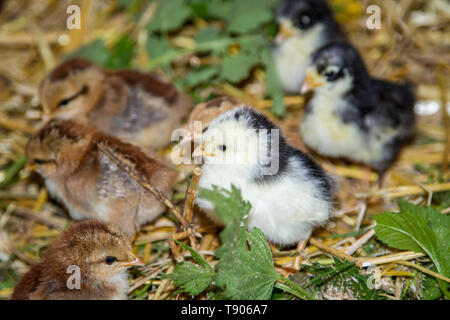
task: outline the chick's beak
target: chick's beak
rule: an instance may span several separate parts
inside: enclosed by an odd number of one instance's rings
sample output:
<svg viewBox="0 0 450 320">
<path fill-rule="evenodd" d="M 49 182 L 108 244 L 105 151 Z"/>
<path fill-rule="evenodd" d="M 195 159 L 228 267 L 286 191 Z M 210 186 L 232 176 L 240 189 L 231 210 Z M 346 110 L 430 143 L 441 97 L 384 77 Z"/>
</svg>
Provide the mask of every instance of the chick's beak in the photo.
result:
<svg viewBox="0 0 450 320">
<path fill-rule="evenodd" d="M 25 170 L 30 171 L 34 171 L 38 168 L 37 167 L 35 164 L 27 163 L 24 168 Z"/>
<path fill-rule="evenodd" d="M 316 88 L 324 85 L 325 84 L 316 70 L 312 69 L 309 69 L 307 73 L 303 84 L 300 91 L 301 94 L 304 94 Z"/>
<path fill-rule="evenodd" d="M 200 147 L 200 148 L 202 152 L 201 154 L 205 157 L 205 156 L 214 157 L 215 155 L 214 153 L 208 152 L 205 151 L 206 147 L 205 143 L 203 143 Z"/>
<path fill-rule="evenodd" d="M 128 262 L 123 262 L 121 266 L 123 267 L 140 266 L 144 266 L 144 264 L 133 252 L 129 251 L 128 250 L 128 254 L 130 258 Z"/>
<path fill-rule="evenodd" d="M 198 147 L 200 148 L 195 148 L 194 151 L 192 155 L 194 157 L 214 157 L 215 155 L 214 153 L 205 151 L 206 149 L 206 145 L 207 144 L 203 143 Z"/>
<path fill-rule="evenodd" d="M 288 39 L 294 36 L 294 34 L 295 34 L 291 23 L 285 20 L 280 22 L 279 27 L 278 33 L 276 36 L 275 41 L 276 43 L 280 43 L 287 39 Z"/>
</svg>

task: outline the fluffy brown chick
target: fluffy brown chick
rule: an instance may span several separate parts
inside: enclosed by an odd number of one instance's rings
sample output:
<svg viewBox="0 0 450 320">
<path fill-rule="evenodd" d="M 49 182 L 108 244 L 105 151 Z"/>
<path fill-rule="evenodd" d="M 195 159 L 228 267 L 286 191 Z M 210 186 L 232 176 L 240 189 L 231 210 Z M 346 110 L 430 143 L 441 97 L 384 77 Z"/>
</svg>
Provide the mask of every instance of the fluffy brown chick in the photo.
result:
<svg viewBox="0 0 450 320">
<path fill-rule="evenodd" d="M 223 96 L 211 100 L 207 102 L 201 103 L 195 106 L 189 116 L 188 124 L 190 133 L 194 131 L 194 121 L 200 121 L 202 126 L 202 131 L 207 128 L 207 127 L 212 120 L 222 114 L 234 108 L 242 102 L 232 97 Z"/>
<path fill-rule="evenodd" d="M 130 242 L 126 235 L 116 226 L 93 220 L 85 220 L 80 222 L 72 224 L 51 246 L 40 263 L 33 266 L 22 278 L 16 286 L 12 295 L 12 300 L 98 300 L 127 299 L 128 283 L 128 277 L 127 268 L 133 265 L 143 265 L 134 255 Z M 75 279 L 79 275 L 79 282 Z"/>
<path fill-rule="evenodd" d="M 127 173 L 115 164 L 104 152 L 99 149 L 99 145 L 106 146 L 121 158 L 126 159 L 127 165 L 167 197 L 171 197 L 177 173 L 157 159 L 146 154 L 138 147 L 123 142 L 116 138 L 107 136 L 92 128 L 67 120 L 52 120 L 32 137 L 27 146 L 26 151 L 28 164 L 35 167 L 36 171 L 45 179 L 46 187 L 51 195 L 62 202 L 68 210 L 71 217 L 77 220 L 90 218 L 112 223 L 119 225 L 127 235 L 132 236 L 140 226 L 154 219 L 160 214 L 165 211 L 165 207 L 148 191 L 139 184 Z"/>
<path fill-rule="evenodd" d="M 75 58 L 63 62 L 45 77 L 41 83 L 39 93 L 44 113 L 44 119 L 72 119 L 82 123 L 91 125 L 110 135 L 115 136 L 143 147 L 155 149 L 168 145 L 171 141 L 172 131 L 180 126 L 182 120 L 190 111 L 192 106 L 190 98 L 186 95 L 178 91 L 174 85 L 164 82 L 154 74 L 143 73 L 133 70 L 123 70 L 111 71 L 103 69 L 87 60 L 79 58 Z"/>
</svg>

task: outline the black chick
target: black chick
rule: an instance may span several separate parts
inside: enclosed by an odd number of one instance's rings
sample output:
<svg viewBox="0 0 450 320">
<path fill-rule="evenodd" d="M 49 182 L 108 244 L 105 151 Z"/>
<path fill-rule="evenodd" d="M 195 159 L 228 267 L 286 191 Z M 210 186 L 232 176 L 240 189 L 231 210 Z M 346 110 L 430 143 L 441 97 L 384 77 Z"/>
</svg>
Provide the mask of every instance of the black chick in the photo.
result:
<svg viewBox="0 0 450 320">
<path fill-rule="evenodd" d="M 333 42 L 319 49 L 312 56 L 312 66 L 308 68 L 307 75 L 301 90 L 302 94 L 314 89 L 314 95 L 307 105 L 306 111 L 301 123 L 300 132 L 306 145 L 321 154 L 333 157 L 341 157 L 367 164 L 379 173 L 380 181 L 387 168 L 394 162 L 402 147 L 413 136 L 415 120 L 414 107 L 415 99 L 410 84 L 398 84 L 374 78 L 370 76 L 362 59 L 357 50 L 347 42 Z"/>
<path fill-rule="evenodd" d="M 284 90 L 291 93 L 297 93 L 299 88 L 303 82 L 306 70 L 311 54 L 319 48 L 328 43 L 334 40 L 343 39 L 344 35 L 339 25 L 334 19 L 332 11 L 324 0 L 284 0 L 278 7 L 276 13 L 277 20 L 279 27 L 279 31 L 275 41 L 274 52 L 273 50 L 276 65 L 279 77 Z"/>
</svg>

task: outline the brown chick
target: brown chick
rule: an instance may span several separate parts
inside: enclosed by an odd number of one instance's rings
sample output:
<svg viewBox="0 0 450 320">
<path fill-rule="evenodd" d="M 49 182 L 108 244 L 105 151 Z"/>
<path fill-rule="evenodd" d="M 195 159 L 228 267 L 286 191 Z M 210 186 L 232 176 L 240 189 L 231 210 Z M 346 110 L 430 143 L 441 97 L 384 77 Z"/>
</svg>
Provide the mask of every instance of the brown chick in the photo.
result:
<svg viewBox="0 0 450 320">
<path fill-rule="evenodd" d="M 51 195 L 62 202 L 68 210 L 71 217 L 77 220 L 91 218 L 116 224 L 130 237 L 137 231 L 140 226 L 154 219 L 165 210 L 165 206 L 139 184 L 127 173 L 115 164 L 99 147 L 103 145 L 120 157 L 126 160 L 128 166 L 168 198 L 172 196 L 172 189 L 178 174 L 158 160 L 147 155 L 138 147 L 122 142 L 116 138 L 107 136 L 92 128 L 67 120 L 52 120 L 31 138 L 26 148 L 27 160 L 45 180 L 46 186 Z"/>
<path fill-rule="evenodd" d="M 125 70 L 111 71 L 103 69 L 87 60 L 79 58 L 75 58 L 64 62 L 55 68 L 41 83 L 39 93 L 44 113 L 44 120 L 55 118 L 64 119 L 72 119 L 78 122 L 91 125 L 108 134 L 146 148 L 156 149 L 168 145 L 171 141 L 171 135 L 173 130 L 179 127 L 182 120 L 190 111 L 192 106 L 190 98 L 186 95 L 178 91 L 174 85 L 164 82 L 154 74 L 143 73 L 132 70 Z"/>
<path fill-rule="evenodd" d="M 40 263 L 33 266 L 22 278 L 14 289 L 11 300 L 108 300 L 127 299 L 128 287 L 128 277 L 127 268 L 134 265 L 143 265 L 132 252 L 132 248 L 129 240 L 125 234 L 116 226 L 93 220 L 85 220 L 71 225 L 51 246 Z"/>
<path fill-rule="evenodd" d="M 188 124 L 190 132 L 194 132 L 194 121 L 200 121 L 202 126 L 202 131 L 206 129 L 209 124 L 213 119 L 226 112 L 236 107 L 238 105 L 243 103 L 235 98 L 231 97 L 223 96 L 211 100 L 207 102 L 201 103 L 195 106 L 189 116 Z"/>
</svg>

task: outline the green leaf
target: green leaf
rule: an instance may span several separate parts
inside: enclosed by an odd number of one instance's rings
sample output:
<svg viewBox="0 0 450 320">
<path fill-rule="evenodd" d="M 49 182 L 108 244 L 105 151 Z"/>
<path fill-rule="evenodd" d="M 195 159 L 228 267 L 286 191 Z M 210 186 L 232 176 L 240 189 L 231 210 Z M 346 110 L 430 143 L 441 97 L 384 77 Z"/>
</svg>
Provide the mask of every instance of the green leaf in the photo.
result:
<svg viewBox="0 0 450 320">
<path fill-rule="evenodd" d="M 284 98 L 283 93 L 277 73 L 275 64 L 270 48 L 267 46 L 263 51 L 262 56 L 262 60 L 265 67 L 266 73 L 266 93 L 273 101 L 272 112 L 275 116 L 280 117 L 284 116 L 286 109 L 284 102 Z"/>
<path fill-rule="evenodd" d="M 244 1 L 235 1 L 232 9 L 228 18 L 228 31 L 236 33 L 246 33 L 253 30 L 262 25 L 270 21 L 273 17 L 273 13 L 271 9 L 265 6 L 257 0 L 246 0 Z"/>
<path fill-rule="evenodd" d="M 191 295 L 197 295 L 204 291 L 213 281 L 214 271 L 209 271 L 202 267 L 187 261 L 184 262 L 176 266 L 173 273 L 165 276 L 162 278 L 168 278 L 173 280 L 175 286 L 179 287 L 183 291 L 188 293 Z"/>
<path fill-rule="evenodd" d="M 233 1 L 213 0 L 190 0 L 191 11 L 192 10 L 194 14 L 204 19 L 218 19 L 225 20 L 229 15 L 232 8 Z"/>
<path fill-rule="evenodd" d="M 202 29 L 197 33 L 195 37 L 195 41 L 198 43 L 202 43 L 210 41 L 219 39 L 221 36 L 221 32 L 218 28 L 214 27 L 207 27 Z"/>
<path fill-rule="evenodd" d="M 442 293 L 439 287 L 437 282 L 434 278 L 429 276 L 425 276 L 423 282 L 423 290 L 422 297 L 420 297 L 424 300 L 434 300 L 439 298 L 442 297 Z"/>
<path fill-rule="evenodd" d="M 180 27 L 188 20 L 191 15 L 191 10 L 188 4 L 188 0 L 158 0 L 159 6 L 153 18 L 147 26 L 148 31 L 153 32 L 168 32 L 176 30 Z"/>
<path fill-rule="evenodd" d="M 81 47 L 67 55 L 66 58 L 81 57 L 90 60 L 99 65 L 104 66 L 108 60 L 110 55 L 109 51 L 106 47 L 102 39 L 96 39 L 91 43 Z"/>
<path fill-rule="evenodd" d="M 106 63 L 105 62 L 105 67 L 109 69 L 116 69 L 129 67 L 132 59 L 136 43 L 127 35 L 123 35 L 112 49 L 111 53 Z"/>
<path fill-rule="evenodd" d="M 227 242 L 231 241 L 235 237 L 226 230 L 234 231 L 244 229 L 239 227 L 245 216 L 247 216 L 251 208 L 251 204 L 247 201 L 243 200 L 240 190 L 232 185 L 231 190 L 226 190 L 213 186 L 213 190 L 202 188 L 197 189 L 199 198 L 203 198 L 209 200 L 215 205 L 216 212 L 219 216 L 221 220 L 226 226 L 222 232 L 220 237 L 225 236 L 224 241 Z"/>
<path fill-rule="evenodd" d="M 231 191 L 225 190 L 219 190 L 216 186 L 213 190 L 199 189 L 199 197 L 210 201 L 215 205 L 215 209 L 217 213 L 226 226 L 220 235 L 221 240 L 223 244 L 221 248 L 216 251 L 219 261 L 216 266 L 217 271 L 216 282 L 218 286 L 226 286 L 225 296 L 234 299 L 248 299 L 253 300 L 266 299 L 270 299 L 275 281 L 280 280 L 280 275 L 275 271 L 271 252 L 264 235 L 259 229 L 255 228 L 251 233 L 247 231 L 246 222 L 251 206 L 249 202 L 243 200 L 241 193 L 235 186 L 231 186 Z"/>
<path fill-rule="evenodd" d="M 166 38 L 165 38 L 154 36 L 147 38 L 146 44 L 146 48 L 148 56 L 152 59 L 156 59 L 160 57 L 166 53 L 168 51 L 172 49 L 169 44 Z"/>
<path fill-rule="evenodd" d="M 197 295 L 204 291 L 213 281 L 215 274 L 213 268 L 202 258 L 200 254 L 190 247 L 181 242 L 173 240 L 191 253 L 193 258 L 199 265 L 186 261 L 176 266 L 172 274 L 164 275 L 162 278 L 172 279 L 175 285 L 183 291 L 193 295 Z"/>
<path fill-rule="evenodd" d="M 234 56 L 228 56 L 224 59 L 221 70 L 220 77 L 223 81 L 228 81 L 232 83 L 236 83 L 245 79 L 249 76 L 250 71 L 259 61 L 258 55 L 254 54 L 250 54 L 243 52 Z"/>
<path fill-rule="evenodd" d="M 442 214 L 438 211 L 430 207 L 425 207 L 417 206 L 403 201 L 399 201 L 400 213 L 388 212 L 375 216 L 377 224 L 375 227 L 376 234 L 379 239 L 390 246 L 399 249 L 426 253 L 431 259 L 435 265 L 439 273 L 447 277 L 450 275 L 450 246 L 449 242 L 450 236 L 450 217 Z"/>
<path fill-rule="evenodd" d="M 203 68 L 193 69 L 183 78 L 183 84 L 188 86 L 190 87 L 194 87 L 200 85 L 200 84 L 208 82 L 217 75 L 219 74 L 220 68 L 218 67 L 207 67 Z"/>
</svg>

